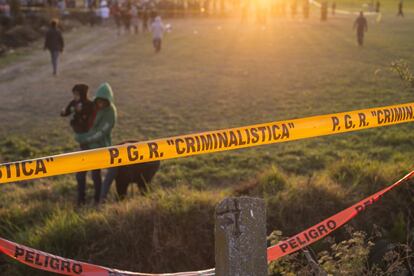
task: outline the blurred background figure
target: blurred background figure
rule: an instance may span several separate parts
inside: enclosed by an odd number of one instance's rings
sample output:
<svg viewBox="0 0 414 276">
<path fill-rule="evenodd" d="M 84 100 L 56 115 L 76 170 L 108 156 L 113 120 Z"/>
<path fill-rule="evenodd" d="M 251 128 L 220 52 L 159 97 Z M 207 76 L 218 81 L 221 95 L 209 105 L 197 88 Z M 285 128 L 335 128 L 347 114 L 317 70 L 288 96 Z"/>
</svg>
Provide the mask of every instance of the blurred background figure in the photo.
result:
<svg viewBox="0 0 414 276">
<path fill-rule="evenodd" d="M 321 21 L 325 21 L 327 20 L 328 10 L 328 4 L 325 0 L 323 3 L 322 1 L 321 8 Z"/>
<path fill-rule="evenodd" d="M 404 17 L 403 8 L 403 1 L 401 0 L 398 5 L 398 11 L 397 16 L 402 17 Z"/>
<path fill-rule="evenodd" d="M 132 27 L 134 31 L 135 34 L 138 34 L 140 31 L 140 20 L 138 14 L 138 9 L 137 5 L 133 4 L 131 7 L 131 12 L 130 10 L 131 16 L 131 21 Z"/>
<path fill-rule="evenodd" d="M 161 50 L 163 34 L 165 30 L 165 29 L 164 25 L 160 16 L 157 16 L 154 21 L 151 25 L 151 30 L 153 38 L 153 45 L 156 53 L 160 52 Z"/>
<path fill-rule="evenodd" d="M 359 46 L 363 46 L 364 40 L 364 33 L 368 31 L 368 26 L 366 18 L 364 16 L 362 11 L 361 10 L 360 14 L 356 20 L 355 20 L 353 28 L 356 29 L 357 33 L 357 41 Z"/>
<path fill-rule="evenodd" d="M 376 4 L 375 10 L 378 14 L 380 11 L 380 1 L 377 1 Z"/>
<path fill-rule="evenodd" d="M 309 0 L 303 0 L 302 7 L 302 9 L 303 17 L 307 19 L 308 17 L 309 19 L 309 13 L 310 9 L 309 4 Z"/>
</svg>

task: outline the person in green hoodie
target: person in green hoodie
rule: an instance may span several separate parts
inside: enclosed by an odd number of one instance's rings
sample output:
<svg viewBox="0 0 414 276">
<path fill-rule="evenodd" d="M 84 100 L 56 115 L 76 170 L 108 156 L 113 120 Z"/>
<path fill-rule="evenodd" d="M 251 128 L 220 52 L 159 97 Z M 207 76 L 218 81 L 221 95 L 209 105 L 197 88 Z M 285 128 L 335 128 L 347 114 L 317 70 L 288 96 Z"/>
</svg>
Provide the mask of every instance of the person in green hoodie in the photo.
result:
<svg viewBox="0 0 414 276">
<path fill-rule="evenodd" d="M 115 125 L 117 117 L 117 112 L 116 108 L 114 104 L 113 94 L 111 86 L 107 83 L 102 83 L 97 91 L 94 102 L 97 110 L 96 116 L 93 124 L 89 131 L 85 133 L 80 133 L 75 135 L 76 141 L 83 145 L 87 144 L 89 149 L 94 149 L 103 147 L 107 147 L 112 145 L 112 140 L 111 136 L 112 130 Z M 95 192 L 94 196 L 95 202 L 98 205 L 100 198 L 102 182 L 98 180 L 95 184 Z"/>
</svg>

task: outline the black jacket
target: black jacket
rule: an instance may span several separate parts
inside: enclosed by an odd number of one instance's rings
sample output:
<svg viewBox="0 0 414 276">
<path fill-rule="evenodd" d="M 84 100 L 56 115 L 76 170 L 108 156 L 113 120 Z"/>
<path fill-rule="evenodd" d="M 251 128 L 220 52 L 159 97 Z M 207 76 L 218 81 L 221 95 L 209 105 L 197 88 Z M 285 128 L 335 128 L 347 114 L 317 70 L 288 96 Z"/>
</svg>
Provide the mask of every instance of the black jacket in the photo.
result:
<svg viewBox="0 0 414 276">
<path fill-rule="evenodd" d="M 93 123 L 95 116 L 95 110 L 94 103 L 88 99 L 87 100 L 86 94 L 80 93 L 81 99 L 78 101 L 72 100 L 60 115 L 66 117 L 73 113 L 73 117 L 70 123 L 75 133 L 84 133 L 88 131 L 91 127 Z"/>
<path fill-rule="evenodd" d="M 61 32 L 55 28 L 50 28 L 47 32 L 45 36 L 45 41 L 44 48 L 49 50 L 52 51 L 63 51 L 64 45 L 64 41 Z"/>
</svg>

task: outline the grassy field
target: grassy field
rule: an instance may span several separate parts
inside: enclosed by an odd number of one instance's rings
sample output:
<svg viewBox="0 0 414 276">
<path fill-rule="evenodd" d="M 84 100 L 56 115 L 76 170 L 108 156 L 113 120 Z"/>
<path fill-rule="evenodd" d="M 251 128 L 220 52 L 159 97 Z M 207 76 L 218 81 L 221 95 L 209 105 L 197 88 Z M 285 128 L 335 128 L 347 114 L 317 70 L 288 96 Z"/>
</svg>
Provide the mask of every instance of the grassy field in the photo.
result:
<svg viewBox="0 0 414 276">
<path fill-rule="evenodd" d="M 52 77 L 47 54 L 38 48 L 11 64 L 0 66 L 1 103 L 0 108 L 0 157 L 3 162 L 77 150 L 68 122 L 57 115 L 71 98 L 70 88 L 77 82 L 89 83 L 93 92 L 101 82 L 107 81 L 112 85 L 120 118 L 114 132 L 114 143 L 129 139 L 142 140 L 257 123 L 408 102 L 413 100 L 413 90 L 388 68 L 393 60 L 403 59 L 414 65 L 412 27 L 414 23 L 413 9 L 408 9 L 406 19 L 395 18 L 393 9 L 394 1 L 383 4 L 387 9 L 378 24 L 375 16 L 368 17 L 369 29 L 364 48 L 358 48 L 352 26 L 354 17 L 337 16 L 322 24 L 315 9 L 310 20 L 282 18 L 270 20 L 266 26 L 243 24 L 237 19 L 207 19 L 165 20 L 172 23 L 173 29 L 166 37 L 162 54 L 154 55 L 149 35 L 117 37 L 113 27 L 81 28 L 66 35 L 67 49 L 62 58 L 62 70 L 57 78 Z M 213 213 L 215 204 L 228 195 L 253 195 L 265 198 L 268 208 L 268 234 L 277 229 L 287 236 L 294 234 L 391 183 L 411 169 L 414 152 L 414 127 L 410 123 L 397 126 L 236 151 L 163 162 L 148 198 L 136 194 L 120 204 L 114 200 L 100 208 L 88 207 L 75 209 L 76 183 L 73 175 L 69 175 L 0 186 L 0 236 L 18 242 L 67 257 L 121 269 L 145 272 L 169 272 L 214 267 Z M 386 239 L 403 243 L 412 233 L 410 212 L 413 190 L 408 184 L 385 196 L 380 203 L 351 223 L 355 229 L 372 233 L 374 223 Z M 0 256 L 0 275 L 49 275 L 25 267 Z M 350 237 L 344 231 L 338 231 L 337 239 Z M 315 249 L 326 248 L 326 243 L 316 244 Z M 88 194 L 93 195 L 90 182 Z"/>
</svg>

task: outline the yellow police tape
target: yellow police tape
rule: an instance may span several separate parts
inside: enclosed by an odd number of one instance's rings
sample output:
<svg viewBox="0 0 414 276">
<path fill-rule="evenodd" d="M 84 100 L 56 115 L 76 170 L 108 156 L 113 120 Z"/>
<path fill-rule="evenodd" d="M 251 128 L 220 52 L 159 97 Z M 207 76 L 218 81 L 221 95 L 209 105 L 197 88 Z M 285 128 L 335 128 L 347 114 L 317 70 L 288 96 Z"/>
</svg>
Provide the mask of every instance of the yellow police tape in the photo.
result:
<svg viewBox="0 0 414 276">
<path fill-rule="evenodd" d="M 217 152 L 289 141 L 301 139 L 379 127 L 414 121 L 413 111 L 414 103 L 404 104 L 333 114 L 253 125 L 243 127 L 219 130 L 185 135 L 142 142 L 125 144 L 111 147 L 70 153 L 23 161 L 8 163 L 0 165 L 0 183 L 5 183 L 38 178 L 103 168 L 168 159 L 177 158 L 207 153 Z"/>
</svg>

